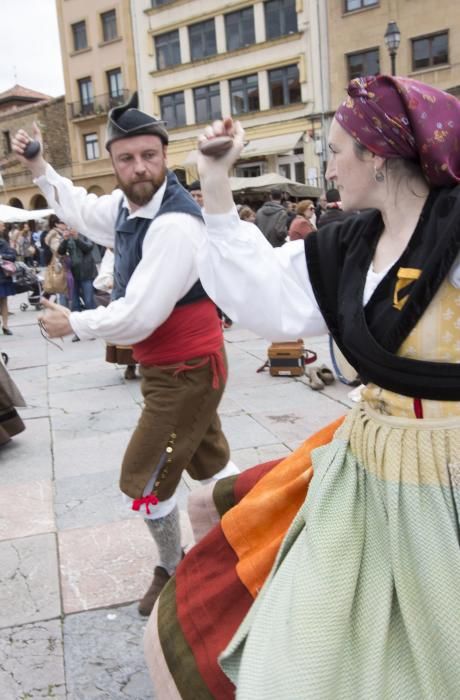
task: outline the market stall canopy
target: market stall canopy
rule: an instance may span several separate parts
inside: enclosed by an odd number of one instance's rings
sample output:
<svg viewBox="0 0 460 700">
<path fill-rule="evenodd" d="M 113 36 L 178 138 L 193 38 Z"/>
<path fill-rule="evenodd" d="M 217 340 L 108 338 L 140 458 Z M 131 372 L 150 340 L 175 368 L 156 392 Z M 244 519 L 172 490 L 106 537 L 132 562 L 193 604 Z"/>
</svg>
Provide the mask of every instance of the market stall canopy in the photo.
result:
<svg viewBox="0 0 460 700">
<path fill-rule="evenodd" d="M 268 192 L 272 189 L 277 189 L 291 196 L 308 198 L 311 197 L 319 197 L 322 191 L 321 188 L 314 187 L 309 185 L 293 181 L 277 173 L 272 172 L 256 177 L 230 177 L 230 180 L 232 192 L 250 192 L 248 191 Z"/>
<path fill-rule="evenodd" d="M 240 155 L 240 159 L 245 159 L 257 157 L 264 157 L 272 155 L 281 155 L 292 154 L 295 148 L 302 147 L 302 142 L 304 131 L 298 132 L 250 140 L 244 147 Z M 188 155 L 183 166 L 190 166 L 196 164 L 197 154 L 197 150 L 193 150 Z"/>
<path fill-rule="evenodd" d="M 44 218 L 54 213 L 53 209 L 26 210 L 17 207 L 13 207 L 8 205 L 0 204 L 0 222 L 9 223 L 19 223 Z"/>
</svg>

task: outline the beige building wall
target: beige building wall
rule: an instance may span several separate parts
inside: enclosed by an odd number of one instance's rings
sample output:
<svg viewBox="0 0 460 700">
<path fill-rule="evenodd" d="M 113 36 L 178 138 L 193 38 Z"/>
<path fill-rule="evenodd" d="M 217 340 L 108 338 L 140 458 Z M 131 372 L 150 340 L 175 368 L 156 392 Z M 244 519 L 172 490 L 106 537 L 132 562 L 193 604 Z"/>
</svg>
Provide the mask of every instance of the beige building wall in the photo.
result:
<svg viewBox="0 0 460 700">
<path fill-rule="evenodd" d="M 73 180 L 90 191 L 100 194 L 111 192 L 115 184 L 110 161 L 104 146 L 107 113 L 111 106 L 124 100 L 137 88 L 130 5 L 129 0 L 56 0 L 64 74 L 71 151 Z M 121 69 L 123 93 L 115 101 L 110 98 L 107 72 Z M 115 11 L 117 35 L 104 42 L 101 14 Z M 72 25 L 85 22 L 87 47 L 76 50 Z M 92 105 L 83 105 L 78 81 L 89 77 L 92 82 Z M 91 139 L 92 145 L 89 151 L 85 148 L 85 137 Z"/>
<path fill-rule="evenodd" d="M 396 57 L 396 74 L 410 77 L 446 90 L 454 89 L 460 85 L 460 43 L 458 39 L 460 28 L 460 3 L 449 0 L 381 0 L 374 5 L 346 13 L 346 0 L 328 0 L 329 61 L 330 67 L 331 105 L 333 110 L 343 98 L 348 80 L 347 71 L 347 54 L 377 48 L 379 52 L 380 73 L 391 73 L 390 57 L 384 42 L 384 35 L 389 21 L 396 21 L 401 33 L 401 41 Z M 412 40 L 420 37 L 432 35 L 444 31 L 448 31 L 449 58 L 446 64 L 414 70 L 412 62 Z"/>
<path fill-rule="evenodd" d="M 22 165 L 10 148 L 10 141 L 18 129 L 23 129 L 30 133 L 34 122 L 38 123 L 42 131 L 45 157 L 65 176 L 71 177 L 70 156 L 70 146 L 67 127 L 65 102 L 63 96 L 18 108 L 14 108 L 0 113 L 0 131 L 2 135 L 2 141 L 0 153 L 0 167 L 4 185 L 0 190 L 0 203 L 16 206 L 26 209 L 36 209 L 47 208 L 47 202 L 33 182 L 29 170 Z"/>
<path fill-rule="evenodd" d="M 297 17 L 297 31 L 272 39 L 267 39 L 265 27 L 264 1 L 250 2 L 242 0 L 177 0 L 147 9 L 136 0 L 131 1 L 138 67 L 138 82 L 141 104 L 146 111 L 161 115 L 161 98 L 175 92 L 184 92 L 186 125 L 175 128 L 169 128 L 170 144 L 168 155 L 169 167 L 176 170 L 185 169 L 188 182 L 196 177 L 192 153 L 196 147 L 196 140 L 207 122 L 198 122 L 194 106 L 194 88 L 219 83 L 222 114 L 229 115 L 231 111 L 230 80 L 243 76 L 258 74 L 259 111 L 237 115 L 244 127 L 250 144 L 256 144 L 257 153 L 252 157 L 247 157 L 238 163 L 239 173 L 246 166 L 254 166 L 264 172 L 279 171 L 295 179 L 295 163 L 303 163 L 306 178 L 309 171 L 320 175 L 320 159 L 311 143 L 312 128 L 307 116 L 324 110 L 323 101 L 328 97 L 327 74 L 321 74 L 320 52 L 325 48 L 325 12 L 318 11 L 318 3 L 310 0 L 294 0 Z M 301 102 L 274 107 L 270 105 L 269 70 L 298 65 Z M 254 14 L 255 42 L 241 48 L 228 51 L 225 28 L 225 14 L 252 7 Z M 214 19 L 217 51 L 215 55 L 192 61 L 188 28 L 195 23 Z M 175 30 L 179 31 L 181 64 L 161 69 L 157 64 L 155 37 Z M 270 146 L 266 155 L 263 151 L 263 143 L 267 141 L 283 144 L 275 154 Z M 299 139 L 294 150 L 292 140 L 297 134 Z M 317 31 L 321 23 L 322 31 Z"/>
</svg>

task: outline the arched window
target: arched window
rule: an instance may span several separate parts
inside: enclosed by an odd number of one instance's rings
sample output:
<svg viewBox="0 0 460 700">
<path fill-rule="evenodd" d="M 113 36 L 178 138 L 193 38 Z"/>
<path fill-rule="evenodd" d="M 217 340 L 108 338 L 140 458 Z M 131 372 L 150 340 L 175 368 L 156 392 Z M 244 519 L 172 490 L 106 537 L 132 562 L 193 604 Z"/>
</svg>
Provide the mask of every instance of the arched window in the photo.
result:
<svg viewBox="0 0 460 700">
<path fill-rule="evenodd" d="M 24 206 L 22 202 L 18 198 L 14 197 L 9 200 L 8 204 L 11 206 L 19 208 L 24 209 Z"/>
<path fill-rule="evenodd" d="M 88 187 L 88 193 L 93 193 L 97 195 L 98 196 L 104 195 L 105 194 L 103 190 L 100 186 L 96 185 L 95 185 Z"/>
<path fill-rule="evenodd" d="M 41 194 L 36 194 L 31 198 L 30 203 L 30 209 L 45 209 L 49 208 L 48 205 L 46 198 Z"/>
</svg>

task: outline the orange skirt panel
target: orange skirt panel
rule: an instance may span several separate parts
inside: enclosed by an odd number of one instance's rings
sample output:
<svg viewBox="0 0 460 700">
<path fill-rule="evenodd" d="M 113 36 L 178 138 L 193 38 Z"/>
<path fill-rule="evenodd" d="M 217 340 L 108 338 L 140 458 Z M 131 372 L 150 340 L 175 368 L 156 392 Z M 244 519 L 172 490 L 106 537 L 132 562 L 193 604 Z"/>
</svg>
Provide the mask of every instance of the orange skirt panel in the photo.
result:
<svg viewBox="0 0 460 700">
<path fill-rule="evenodd" d="M 224 534 L 238 558 L 236 568 L 238 576 L 250 593 L 255 598 L 271 569 L 282 541 L 295 516 L 305 499 L 313 473 L 311 454 L 312 450 L 330 442 L 345 417 L 341 417 L 306 440 L 298 449 L 283 460 L 260 480 L 243 499 L 223 516 L 221 524 Z"/>
</svg>

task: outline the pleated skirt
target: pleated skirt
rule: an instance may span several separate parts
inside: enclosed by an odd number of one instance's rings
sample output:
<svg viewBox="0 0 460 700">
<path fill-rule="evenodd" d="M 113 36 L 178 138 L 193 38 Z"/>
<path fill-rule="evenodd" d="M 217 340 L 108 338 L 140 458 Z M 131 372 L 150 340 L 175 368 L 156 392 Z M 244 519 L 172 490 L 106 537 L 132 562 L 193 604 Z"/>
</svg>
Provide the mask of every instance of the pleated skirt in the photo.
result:
<svg viewBox="0 0 460 700">
<path fill-rule="evenodd" d="M 290 478 L 292 456 L 256 478 L 246 495 L 186 558 L 164 596 L 160 598 L 156 622 L 151 618 L 146 639 L 147 658 L 151 639 L 156 636 L 163 654 L 164 669 L 175 694 L 158 697 L 226 700 L 236 696 L 240 700 L 360 699 L 453 699 L 460 697 L 460 423 L 459 419 L 421 420 L 383 416 L 360 404 L 349 415 L 343 424 L 329 438 L 326 432 L 310 453 L 303 445 L 298 452 L 305 461 L 305 472 L 313 475 L 304 485 L 305 494 L 274 556 L 274 564 L 265 575 L 267 561 L 260 555 L 246 565 L 254 538 L 247 541 L 248 515 L 257 505 L 253 494 L 259 492 L 261 505 L 257 528 L 264 530 L 264 506 L 268 503 L 267 528 L 273 520 L 272 503 L 265 498 L 263 486 L 276 474 L 276 479 Z M 245 516 L 244 503 L 252 498 L 251 508 Z M 263 568 L 260 589 L 257 568 Z"/>
</svg>

